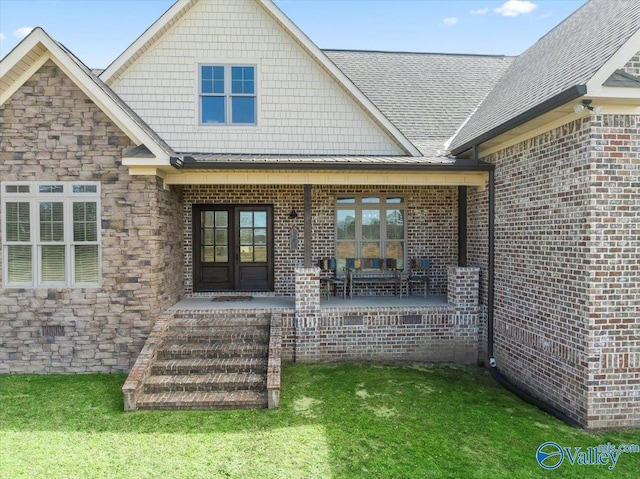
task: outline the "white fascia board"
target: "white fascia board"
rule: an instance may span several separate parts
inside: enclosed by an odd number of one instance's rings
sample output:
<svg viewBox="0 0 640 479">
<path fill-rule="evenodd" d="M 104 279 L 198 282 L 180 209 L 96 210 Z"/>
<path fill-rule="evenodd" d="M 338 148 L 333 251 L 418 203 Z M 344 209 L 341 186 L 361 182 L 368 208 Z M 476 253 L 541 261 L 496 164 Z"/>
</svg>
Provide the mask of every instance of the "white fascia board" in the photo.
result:
<svg viewBox="0 0 640 479">
<path fill-rule="evenodd" d="M 592 77 L 587 83 L 587 95 L 600 96 L 600 92 L 611 89 L 613 87 L 603 87 L 603 85 L 616 70 L 622 68 L 628 63 L 630 59 L 640 51 L 640 28 L 604 63 L 604 64 Z M 616 90 L 632 90 L 632 88 L 613 88 Z"/>
<path fill-rule="evenodd" d="M 0 78 L 4 77 L 40 43 L 46 48 L 45 42 L 48 38 L 45 33 L 40 27 L 36 27 L 10 52 L 0 61 Z M 42 54 L 39 59 L 32 64 L 20 75 L 18 79 L 12 82 L 9 88 L 0 93 L 0 105 L 4 104 L 22 84 L 23 84 L 50 58 Z"/>
<path fill-rule="evenodd" d="M 83 71 L 79 67 L 56 43 L 52 47 L 59 50 L 59 54 L 55 56 L 56 63 L 67 75 L 71 77 L 79 88 L 92 99 L 101 110 L 131 139 L 138 145 L 143 144 L 155 155 L 158 160 L 169 163 L 169 154 L 155 142 L 139 124 L 135 121 L 101 88 Z"/>
<path fill-rule="evenodd" d="M 45 54 L 40 56 L 37 61 L 33 62 L 16 80 L 12 82 L 8 88 L 0 93 L 0 105 L 2 105 L 11 98 L 14 93 L 30 78 L 51 58 L 48 52 Z M 0 71 L 5 72 L 10 69 L 4 70 L 4 68 Z"/>
<path fill-rule="evenodd" d="M 299 41 L 309 55 L 332 75 L 362 106 L 369 114 L 373 116 L 386 131 L 390 135 L 412 156 L 422 156 L 421 152 L 401 133 L 399 129 L 384 116 L 380 111 L 353 83 L 341 70 L 337 68 L 317 46 L 271 1 L 273 0 L 256 0 L 263 8 L 283 26 L 292 37 Z"/>
<path fill-rule="evenodd" d="M 144 144 L 156 156 L 156 160 L 169 164 L 169 153 L 155 142 L 140 125 L 109 96 L 67 53 L 40 28 L 36 28 L 30 35 L 2 61 L 2 71 L 7 72 L 14 66 L 39 43 L 47 50 L 12 85 L 2 96 L 2 103 L 6 102 L 5 93 L 9 92 L 13 94 L 26 81 L 50 58 L 74 83 L 80 89 L 132 140 L 137 144 Z"/>
<path fill-rule="evenodd" d="M 616 100 L 622 100 L 626 99 L 633 100 L 640 100 L 640 87 L 636 88 L 632 87 L 618 87 L 604 86 L 600 85 L 600 86 L 587 87 L 587 91 L 586 96 L 592 99 L 601 98 Z M 594 106 L 598 106 L 594 100 Z"/>
<path fill-rule="evenodd" d="M 99 75 L 99 78 L 106 83 L 109 83 L 112 78 L 123 66 L 127 62 L 148 42 L 156 35 L 184 8 L 193 0 L 179 0 L 171 7 L 157 20 L 120 55 Z"/>
</svg>

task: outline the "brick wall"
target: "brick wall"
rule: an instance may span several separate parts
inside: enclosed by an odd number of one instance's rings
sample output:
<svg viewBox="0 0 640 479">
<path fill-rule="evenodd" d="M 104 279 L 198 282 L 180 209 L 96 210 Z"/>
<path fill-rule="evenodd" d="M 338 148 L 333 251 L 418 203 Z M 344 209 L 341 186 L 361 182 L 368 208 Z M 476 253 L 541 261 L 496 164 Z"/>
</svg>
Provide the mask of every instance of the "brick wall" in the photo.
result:
<svg viewBox="0 0 640 479">
<path fill-rule="evenodd" d="M 430 291 L 434 294 L 447 294 L 447 267 L 457 262 L 457 188 L 440 186 L 428 187 L 352 187 L 312 186 L 313 230 L 313 259 L 335 256 L 335 196 L 347 194 L 396 195 L 405 197 L 407 224 L 407 258 L 427 257 L 431 260 L 430 272 L 431 278 Z M 193 294 L 192 264 L 192 204 L 263 204 L 274 205 L 275 291 L 277 295 L 294 296 L 294 268 L 303 264 L 304 226 L 303 214 L 304 208 L 302 185 L 254 185 L 240 186 L 218 185 L 190 185 L 184 187 L 183 219 L 185 279 L 185 294 Z M 292 228 L 298 229 L 298 247 L 292 250 L 290 238 Z M 299 213 L 299 217 L 291 221 L 287 216 L 293 208 Z"/>
<path fill-rule="evenodd" d="M 638 158 L 638 118 L 632 116 L 602 115 L 595 118 L 587 116 L 485 158 L 496 165 L 496 203 L 495 354 L 499 369 L 516 383 L 557 407 L 589 428 L 636 427 L 640 424 L 640 404 L 637 389 L 637 376 L 640 371 L 637 331 L 639 321 L 640 259 L 638 244 L 639 197 Z M 487 259 L 482 249 L 486 243 L 487 191 L 470 191 L 470 234 L 469 262 L 486 270 Z M 481 289 L 481 300 L 486 303 L 486 278 L 484 274 Z"/>
<path fill-rule="evenodd" d="M 393 141 L 317 63 L 254 0 L 223 0 L 214 2 L 202 1 L 195 4 L 181 20 L 177 22 L 119 78 L 109 84 L 155 131 L 177 151 L 231 153 L 391 155 L 403 153 Z M 198 67 L 202 64 L 239 64 L 256 66 L 257 126 L 199 126 Z"/>
<path fill-rule="evenodd" d="M 626 72 L 632 75 L 640 77 L 640 52 L 639 52 L 631 58 L 623 68 Z"/>
<path fill-rule="evenodd" d="M 304 263 L 303 251 L 304 237 L 302 214 L 293 220 L 288 218 L 289 213 L 293 209 L 300 213 L 304 211 L 303 186 L 269 185 L 252 185 L 242 186 L 220 185 L 189 185 L 184 188 L 183 219 L 184 244 L 183 248 L 185 269 L 184 288 L 186 294 L 193 294 L 193 275 L 192 212 L 192 204 L 218 204 L 223 205 L 236 204 L 253 205 L 260 204 L 273 206 L 274 224 L 274 247 L 275 255 L 274 270 L 275 291 L 278 295 L 293 296 L 295 288 L 294 283 L 294 268 Z M 298 244 L 296 248 L 292 248 L 290 237 L 292 228 L 298 229 Z"/>
<path fill-rule="evenodd" d="M 180 253 L 182 246 L 181 216 L 178 190 L 164 190 L 159 179 L 151 177 L 130 177 L 120 163 L 121 153 L 132 146 L 125 135 L 52 62 L 48 62 L 0 108 L 0 177 L 5 181 L 100 181 L 102 193 L 102 288 L 72 288 L 0 289 L 0 373 L 83 372 L 126 371 L 132 365 L 157 314 L 179 299 L 182 292 L 181 272 L 184 267 Z M 65 334 L 58 336 L 43 336 L 42 326 L 62 326 Z"/>
<path fill-rule="evenodd" d="M 333 362 L 366 361 L 401 362 L 411 361 L 434 362 L 448 362 L 460 364 L 476 364 L 478 359 L 478 268 L 466 268 L 450 267 L 448 271 L 450 298 L 449 305 L 399 308 L 395 307 L 335 307 L 326 304 L 321 310 L 318 306 L 319 284 L 316 269 L 297 269 L 297 287 L 310 301 L 303 300 L 302 308 L 293 315 L 283 314 L 282 318 L 283 360 L 303 362 Z"/>
<path fill-rule="evenodd" d="M 600 115 L 591 123 L 591 139 L 593 147 L 590 182 L 591 199 L 591 218 L 589 230 L 591 241 L 589 277 L 590 287 L 590 302 L 587 319 L 589 331 L 587 374 L 588 385 L 587 400 L 589 428 L 640 427 L 640 181 L 640 115 Z"/>
</svg>

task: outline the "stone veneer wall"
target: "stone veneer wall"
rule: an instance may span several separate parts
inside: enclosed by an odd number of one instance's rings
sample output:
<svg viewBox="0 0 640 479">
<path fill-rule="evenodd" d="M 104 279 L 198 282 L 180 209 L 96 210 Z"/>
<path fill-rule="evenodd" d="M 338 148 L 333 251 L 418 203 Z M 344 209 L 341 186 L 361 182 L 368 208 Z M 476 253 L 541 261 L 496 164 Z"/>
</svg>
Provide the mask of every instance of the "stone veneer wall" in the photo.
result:
<svg viewBox="0 0 640 479">
<path fill-rule="evenodd" d="M 182 234 L 179 190 L 165 190 L 157 177 L 131 177 L 121 163 L 122 152 L 134 145 L 102 112 L 53 62 L 49 61 L 0 108 L 0 178 L 4 181 L 101 181 L 102 250 L 102 287 L 95 288 L 0 289 L 0 373 L 48 373 L 126 371 L 132 366 L 157 315 L 180 298 L 182 293 Z M 64 336 L 43 336 L 42 326 L 63 326 Z"/>
<path fill-rule="evenodd" d="M 335 199 L 337 195 L 360 194 L 404 196 L 407 213 L 407 258 L 428 257 L 431 261 L 431 292 L 435 294 L 447 294 L 447 266 L 457 262 L 457 188 L 441 186 L 427 187 L 338 187 L 314 185 L 312 189 L 313 227 L 313 260 L 335 256 Z M 193 294 L 192 259 L 192 204 L 267 204 L 274 206 L 275 295 L 294 296 L 294 269 L 304 263 L 303 187 L 299 185 L 255 185 L 239 186 L 217 185 L 189 185 L 184 187 L 183 226 L 184 231 L 185 294 Z M 298 249 L 291 250 L 290 231 L 295 227 L 298 231 Z M 287 216 L 293 208 L 299 213 L 299 217 L 291 221 Z"/>
<path fill-rule="evenodd" d="M 590 429 L 640 426 L 640 394 L 638 390 L 640 367 L 640 341 L 637 335 L 640 319 L 640 258 L 639 235 L 640 209 L 639 117 L 602 114 L 596 118 L 587 116 L 485 158 L 496 166 L 496 210 L 495 355 L 499 369 L 516 383 L 555 406 Z M 470 191 L 469 262 L 487 270 L 486 245 L 487 191 Z M 486 278 L 484 274 L 481 290 L 482 301 L 486 303 Z"/>
<path fill-rule="evenodd" d="M 448 267 L 448 304 L 416 307 L 374 307 L 332 308 L 329 303 L 320 309 L 319 269 L 296 269 L 296 314 L 282 314 L 283 360 L 310 363 L 319 362 L 379 361 L 386 362 L 450 362 L 460 364 L 476 364 L 478 357 L 478 304 L 479 268 Z"/>
</svg>

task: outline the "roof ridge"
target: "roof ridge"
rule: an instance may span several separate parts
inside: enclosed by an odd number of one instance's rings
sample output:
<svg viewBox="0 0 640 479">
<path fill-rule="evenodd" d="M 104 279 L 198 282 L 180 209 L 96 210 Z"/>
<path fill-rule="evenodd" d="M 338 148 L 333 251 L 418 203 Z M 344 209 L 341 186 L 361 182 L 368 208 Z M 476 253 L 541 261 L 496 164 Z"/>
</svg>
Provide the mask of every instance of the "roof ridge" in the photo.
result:
<svg viewBox="0 0 640 479">
<path fill-rule="evenodd" d="M 492 54 L 462 53 L 432 52 L 422 52 L 402 51 L 380 50 L 370 50 L 350 49 L 322 48 L 321 52 L 329 52 L 361 53 L 392 54 L 421 55 L 457 56 L 471 57 L 510 58 L 514 58 L 518 55 Z"/>
</svg>

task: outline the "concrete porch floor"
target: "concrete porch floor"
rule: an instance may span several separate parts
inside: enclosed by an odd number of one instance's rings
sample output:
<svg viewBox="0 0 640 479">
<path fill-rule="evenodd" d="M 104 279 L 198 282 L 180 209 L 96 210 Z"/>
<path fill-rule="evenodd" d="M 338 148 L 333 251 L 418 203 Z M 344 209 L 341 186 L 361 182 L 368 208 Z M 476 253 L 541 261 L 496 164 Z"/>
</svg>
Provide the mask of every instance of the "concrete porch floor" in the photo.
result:
<svg viewBox="0 0 640 479">
<path fill-rule="evenodd" d="M 400 298 L 396 296 L 361 296 L 350 299 L 344 299 L 332 296 L 329 300 L 322 298 L 320 304 L 322 309 L 387 308 L 428 307 L 438 307 L 447 306 L 447 295 L 429 295 L 427 299 L 421 296 L 404 296 Z M 212 301 L 212 297 L 193 297 L 185 298 L 169 308 L 170 311 L 199 310 L 259 309 L 270 310 L 295 310 L 295 298 L 291 297 L 263 296 L 253 296 L 251 300 L 223 301 Z M 245 295 L 250 296 L 251 292 Z"/>
</svg>

